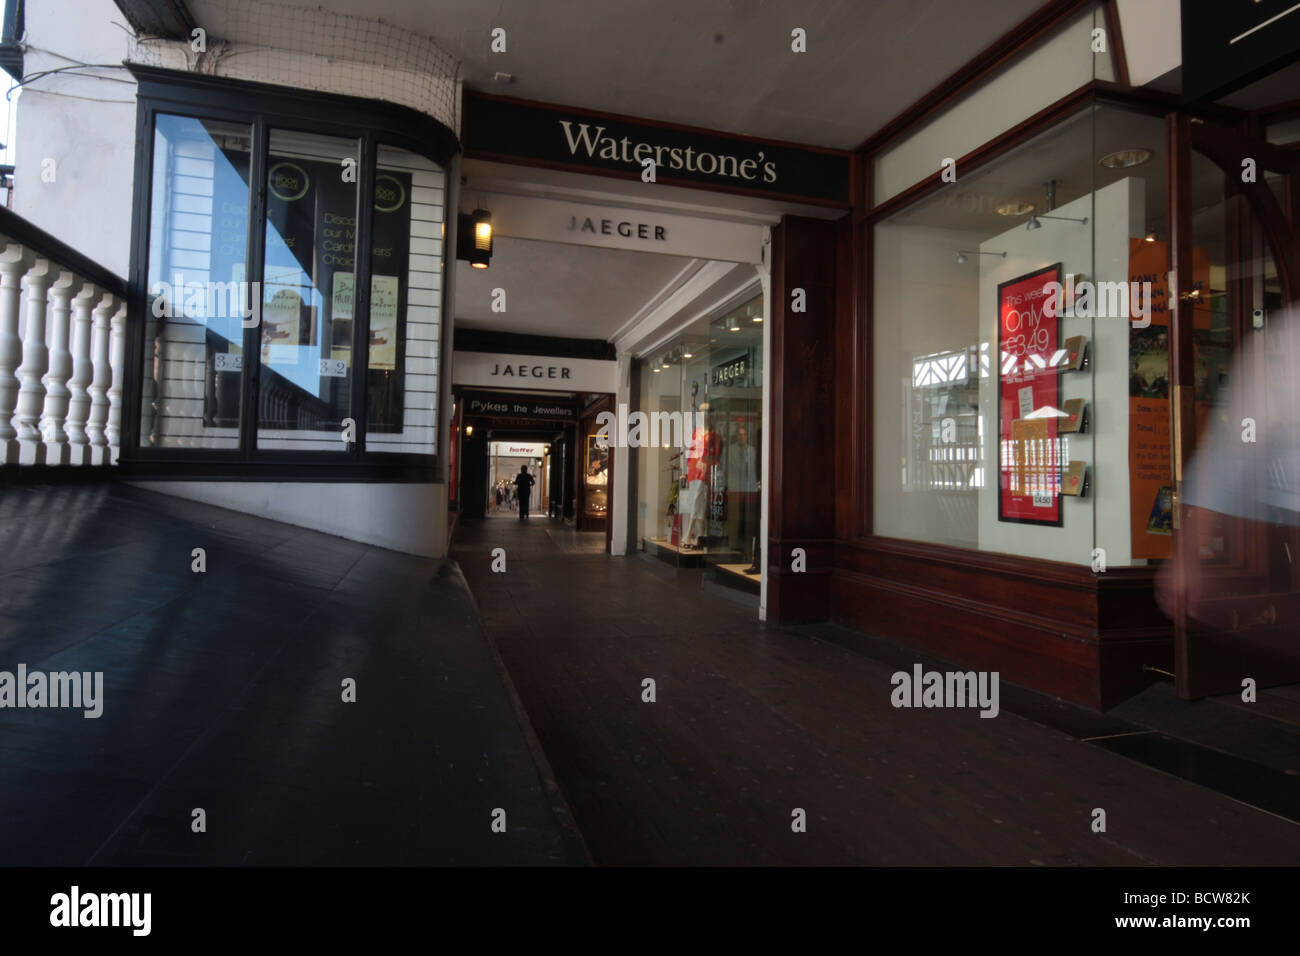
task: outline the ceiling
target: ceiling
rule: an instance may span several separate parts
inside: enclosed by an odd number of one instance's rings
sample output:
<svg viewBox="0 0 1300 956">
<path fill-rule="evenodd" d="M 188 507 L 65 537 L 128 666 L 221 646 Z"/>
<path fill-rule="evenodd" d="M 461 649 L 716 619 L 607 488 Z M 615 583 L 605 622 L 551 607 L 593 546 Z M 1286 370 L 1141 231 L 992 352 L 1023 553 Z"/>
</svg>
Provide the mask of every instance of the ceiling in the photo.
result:
<svg viewBox="0 0 1300 956">
<path fill-rule="evenodd" d="M 854 147 L 1042 5 L 1042 0 L 869 0 L 496 0 L 317 0 L 319 9 L 382 21 L 429 36 L 463 63 L 462 78 L 473 89 L 779 140 L 850 149 Z M 806 30 L 807 53 L 791 52 L 791 31 L 797 27 Z M 187 0 L 198 22 L 221 3 Z M 491 53 L 491 29 L 506 29 L 506 52 Z M 263 0 L 264 5 L 303 6 L 302 0 Z M 498 71 L 513 76 L 509 83 L 493 81 Z"/>
<path fill-rule="evenodd" d="M 500 237 L 495 238 L 490 268 L 478 271 L 462 260 L 456 263 L 456 326 L 492 331 L 609 340 L 642 309 L 698 261 L 682 257 Z M 505 289 L 506 312 L 492 312 L 492 289 Z"/>
</svg>

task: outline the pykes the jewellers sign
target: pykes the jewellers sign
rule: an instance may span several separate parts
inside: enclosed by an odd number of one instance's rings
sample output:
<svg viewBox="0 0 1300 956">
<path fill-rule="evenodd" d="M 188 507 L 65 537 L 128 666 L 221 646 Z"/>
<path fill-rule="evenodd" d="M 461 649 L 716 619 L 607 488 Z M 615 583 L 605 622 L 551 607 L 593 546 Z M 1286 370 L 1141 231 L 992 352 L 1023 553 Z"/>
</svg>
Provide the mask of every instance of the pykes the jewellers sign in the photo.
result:
<svg viewBox="0 0 1300 956">
<path fill-rule="evenodd" d="M 576 417 L 573 402 L 559 401 L 503 393 L 467 392 L 463 396 L 464 413 L 468 416 L 489 416 L 567 421 L 573 421 Z"/>
<path fill-rule="evenodd" d="M 708 131 L 673 127 L 481 94 L 467 94 L 463 130 L 464 152 L 467 157 L 507 161 L 520 160 L 557 168 L 585 170 L 640 179 L 647 159 L 654 163 L 656 182 L 759 193 L 826 205 L 847 206 L 849 202 L 849 156 L 845 152 L 746 139 Z"/>
</svg>

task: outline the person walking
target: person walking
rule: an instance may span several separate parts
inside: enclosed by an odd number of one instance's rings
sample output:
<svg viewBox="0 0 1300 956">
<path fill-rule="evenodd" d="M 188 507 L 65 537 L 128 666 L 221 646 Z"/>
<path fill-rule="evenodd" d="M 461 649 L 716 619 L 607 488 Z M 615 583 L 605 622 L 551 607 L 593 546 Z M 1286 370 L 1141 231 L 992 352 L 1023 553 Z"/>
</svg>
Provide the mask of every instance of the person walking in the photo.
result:
<svg viewBox="0 0 1300 956">
<path fill-rule="evenodd" d="M 531 488 L 535 480 L 528 472 L 526 466 L 521 466 L 520 471 L 514 480 L 517 491 L 517 496 L 519 504 L 520 521 L 526 520 L 528 516 L 529 503 Z"/>
</svg>

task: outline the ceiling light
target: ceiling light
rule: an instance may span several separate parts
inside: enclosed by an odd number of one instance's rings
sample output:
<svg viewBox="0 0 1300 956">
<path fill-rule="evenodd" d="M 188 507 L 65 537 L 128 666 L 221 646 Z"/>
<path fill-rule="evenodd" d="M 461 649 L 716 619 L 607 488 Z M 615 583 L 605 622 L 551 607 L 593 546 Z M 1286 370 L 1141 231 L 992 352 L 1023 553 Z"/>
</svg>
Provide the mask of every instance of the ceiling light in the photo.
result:
<svg viewBox="0 0 1300 956">
<path fill-rule="evenodd" d="M 726 318 L 725 326 L 729 332 L 735 332 L 739 330 L 739 322 L 734 316 Z"/>
<path fill-rule="evenodd" d="M 1150 243 L 1156 242 L 1156 236 L 1154 232 L 1150 232 L 1145 236 L 1143 241 Z"/>
<path fill-rule="evenodd" d="M 474 428 L 472 425 L 465 425 L 465 435 L 468 437 L 472 435 Z"/>
<path fill-rule="evenodd" d="M 997 214 L 1004 216 L 1019 216 L 1032 212 L 1037 208 L 1035 203 L 1023 201 L 1013 201 L 999 206 L 996 210 Z"/>
<path fill-rule="evenodd" d="M 1102 157 L 1099 161 L 1100 166 L 1112 169 L 1128 168 L 1140 165 L 1149 161 L 1153 155 L 1151 151 L 1143 148 L 1133 148 L 1115 151 Z"/>
<path fill-rule="evenodd" d="M 753 323 L 763 323 L 763 317 L 761 313 L 754 315 L 752 319 Z"/>
<path fill-rule="evenodd" d="M 684 352 L 683 355 L 685 359 L 689 359 L 693 358 L 693 353 L 689 352 Z"/>
<path fill-rule="evenodd" d="M 1031 217 L 1028 221 L 1027 226 L 1027 230 L 1031 231 L 1036 230 L 1041 228 L 1041 223 L 1037 217 Z"/>
</svg>

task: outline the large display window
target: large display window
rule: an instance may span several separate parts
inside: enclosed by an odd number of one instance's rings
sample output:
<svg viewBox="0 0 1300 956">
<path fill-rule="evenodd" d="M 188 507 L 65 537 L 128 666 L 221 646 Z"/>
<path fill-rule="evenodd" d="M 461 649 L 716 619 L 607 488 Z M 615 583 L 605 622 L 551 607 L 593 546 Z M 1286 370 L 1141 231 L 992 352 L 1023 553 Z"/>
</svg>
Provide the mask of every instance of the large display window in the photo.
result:
<svg viewBox="0 0 1300 956">
<path fill-rule="evenodd" d="M 708 564 L 720 573 L 756 586 L 760 580 L 760 510 L 762 445 L 763 299 L 757 294 L 663 346 L 641 362 L 639 411 L 644 415 L 645 439 L 638 450 L 638 534 L 642 547 L 676 564 Z"/>
<path fill-rule="evenodd" d="M 156 87 L 142 79 L 142 133 L 153 147 L 141 156 L 135 275 L 144 306 L 132 378 L 139 402 L 129 458 L 134 462 L 242 462 L 264 466 L 333 459 L 340 468 L 361 466 L 415 469 L 427 480 L 438 454 L 446 189 L 445 168 L 434 158 L 398 145 L 406 133 L 391 130 L 390 106 L 361 110 L 350 100 L 290 103 L 238 84 L 219 84 L 198 94 L 192 115 L 179 104 L 154 102 Z M 185 84 L 168 84 L 166 96 L 188 95 Z M 439 155 L 451 144 L 432 137 Z M 282 114 L 300 104 L 307 116 Z"/>
<path fill-rule="evenodd" d="M 872 236 L 874 532 L 882 536 L 1082 564 L 1131 565 L 1168 556 L 1172 517 L 1168 381 L 1169 251 L 1162 119 L 1098 104 L 1067 118 L 1059 126 L 874 225 Z M 1208 261 L 1201 249 L 1194 283 L 1209 284 Z"/>
</svg>

